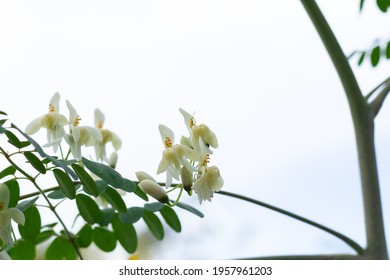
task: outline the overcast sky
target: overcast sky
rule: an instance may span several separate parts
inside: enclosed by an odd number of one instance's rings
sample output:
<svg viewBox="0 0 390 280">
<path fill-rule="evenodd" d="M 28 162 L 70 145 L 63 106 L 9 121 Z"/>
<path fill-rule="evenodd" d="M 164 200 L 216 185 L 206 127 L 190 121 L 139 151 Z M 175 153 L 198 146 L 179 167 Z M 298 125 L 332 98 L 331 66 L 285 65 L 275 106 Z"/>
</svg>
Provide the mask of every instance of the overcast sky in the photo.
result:
<svg viewBox="0 0 390 280">
<path fill-rule="evenodd" d="M 259 1 L 251 0 L 229 1 L 164 1 L 0 1 L 0 82 L 1 110 L 8 112 L 13 122 L 23 128 L 33 119 L 47 112 L 48 102 L 55 91 L 61 94 L 61 112 L 68 116 L 65 100 L 69 100 L 81 116 L 83 125 L 93 125 L 93 110 L 99 107 L 106 116 L 106 127 L 117 133 L 124 143 L 119 153 L 118 169 L 126 178 L 135 179 L 134 172 L 140 170 L 155 174 L 163 149 L 158 130 L 160 122 L 175 131 L 176 139 L 188 133 L 178 109 L 180 107 L 195 115 L 197 122 L 207 124 L 217 135 L 220 146 L 211 158 L 211 163 L 218 166 L 225 181 L 224 190 L 249 196 L 300 214 L 348 235 L 364 247 L 365 235 L 356 150 L 350 113 L 341 85 L 323 46 L 299 1 Z M 186 198 L 187 202 L 198 207 L 206 215 L 203 220 L 179 210 L 184 232 L 178 235 L 167 229 L 167 239 L 153 252 L 152 257 L 172 259 L 189 258 L 228 258 L 286 254 L 353 253 L 341 241 L 312 227 L 262 208 L 216 194 L 212 203 L 205 202 L 199 207 L 197 197 Z M 346 53 L 372 47 L 375 39 L 388 40 L 389 16 L 383 15 L 369 0 L 363 13 L 358 13 L 359 0 L 339 1 L 318 1 Z M 386 103 L 376 121 L 376 143 L 388 239 L 390 243 L 390 126 L 390 105 Z M 366 63 L 357 69 L 355 59 L 351 59 L 353 68 L 363 91 L 367 92 L 390 75 L 390 63 L 383 60 L 375 70 Z M 46 134 L 42 131 L 35 136 L 44 144 Z"/>
</svg>

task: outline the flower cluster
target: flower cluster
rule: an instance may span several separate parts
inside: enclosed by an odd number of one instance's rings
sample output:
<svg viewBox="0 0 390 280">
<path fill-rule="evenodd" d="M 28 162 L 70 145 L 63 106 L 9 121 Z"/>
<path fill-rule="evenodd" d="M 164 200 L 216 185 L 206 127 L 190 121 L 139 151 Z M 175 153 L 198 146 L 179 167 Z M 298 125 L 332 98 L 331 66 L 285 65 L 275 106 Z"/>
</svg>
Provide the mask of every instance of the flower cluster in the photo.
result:
<svg viewBox="0 0 390 280">
<path fill-rule="evenodd" d="M 183 109 L 179 109 L 184 118 L 184 120 L 189 132 L 189 137 L 182 137 L 179 144 L 175 144 L 175 139 L 173 131 L 166 126 L 161 124 L 159 126 L 159 130 L 164 148 L 161 160 L 157 169 L 157 174 L 166 173 L 166 180 L 165 185 L 167 189 L 172 186 L 173 178 L 181 182 L 180 187 L 187 191 L 191 195 L 193 190 L 198 195 L 199 203 L 201 203 L 205 200 L 211 201 L 213 194 L 221 189 L 224 183 L 217 166 L 209 166 L 210 156 L 213 152 L 211 148 L 218 148 L 218 143 L 217 138 L 213 131 L 205 124 L 196 125 L 194 117 Z M 158 200 L 165 199 L 166 192 L 156 183 L 152 177 L 144 172 L 137 172 L 136 175 L 140 182 L 140 187 L 147 193 Z"/>
<path fill-rule="evenodd" d="M 117 157 L 116 151 L 121 148 L 121 141 L 117 135 L 109 130 L 103 128 L 105 119 L 103 113 L 98 109 L 95 110 L 95 127 L 89 126 L 79 126 L 81 119 L 76 110 L 68 100 L 65 102 L 69 111 L 69 119 L 59 113 L 59 107 L 60 97 L 59 93 L 55 93 L 51 99 L 49 105 L 49 112 L 42 116 L 33 120 L 26 128 L 25 132 L 31 135 L 37 132 L 42 128 L 47 129 L 47 137 L 48 143 L 42 146 L 47 147 L 52 146 L 55 153 L 56 153 L 63 139 L 69 145 L 70 151 L 75 159 L 80 160 L 81 158 L 81 146 L 94 146 L 97 160 L 105 161 L 112 166 L 115 165 Z M 109 158 L 106 157 L 106 144 L 111 142 L 115 150 Z M 65 126 L 69 126 L 69 132 L 65 133 Z"/>
</svg>

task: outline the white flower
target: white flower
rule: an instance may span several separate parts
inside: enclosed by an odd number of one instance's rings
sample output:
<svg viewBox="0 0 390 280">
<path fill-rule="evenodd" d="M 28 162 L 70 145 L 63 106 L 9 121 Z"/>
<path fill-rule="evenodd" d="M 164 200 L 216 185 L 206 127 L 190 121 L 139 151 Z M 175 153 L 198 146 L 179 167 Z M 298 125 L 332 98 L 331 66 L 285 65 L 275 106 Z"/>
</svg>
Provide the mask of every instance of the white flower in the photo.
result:
<svg viewBox="0 0 390 280">
<path fill-rule="evenodd" d="M 138 171 L 134 173 L 136 174 L 136 176 L 139 181 L 140 182 L 147 179 L 156 182 L 156 181 L 152 176 L 147 173 L 143 171 Z"/>
<path fill-rule="evenodd" d="M 53 146 L 54 152 L 57 152 L 58 147 L 62 139 L 65 135 L 64 125 L 68 124 L 68 121 L 65 116 L 61 115 L 59 112 L 59 104 L 60 96 L 58 92 L 53 95 L 50 101 L 49 108 L 49 112 L 46 114 L 32 121 L 26 128 L 25 132 L 30 135 L 34 134 L 42 128 L 47 129 L 47 139 L 49 143 L 54 143 L 50 146 Z"/>
<path fill-rule="evenodd" d="M 219 169 L 215 166 L 206 167 L 208 166 L 202 166 L 200 173 L 200 178 L 194 183 L 193 188 L 196 193 L 197 193 L 200 205 L 204 200 L 211 201 L 212 196 L 213 198 L 213 193 L 218 191 L 223 187 L 224 182 L 220 174 Z"/>
<path fill-rule="evenodd" d="M 7 252 L 3 250 L 4 251 L 0 251 L 0 260 L 11 260 L 11 259 Z"/>
<path fill-rule="evenodd" d="M 90 146 L 96 144 L 97 142 L 101 143 L 103 139 L 102 135 L 99 130 L 93 127 L 87 126 L 78 126 L 81 119 L 74 108 L 68 100 L 67 102 L 67 106 L 69 110 L 69 119 L 70 133 L 65 136 L 65 139 L 69 145 L 72 153 L 75 159 L 80 160 L 81 158 L 81 146 L 85 145 L 86 146 Z"/>
<path fill-rule="evenodd" d="M 13 241 L 11 231 L 11 220 L 13 220 L 19 224 L 24 226 L 25 221 L 25 217 L 23 213 L 19 209 L 15 208 L 8 208 L 10 196 L 9 188 L 4 184 L 0 182 L 0 238 L 6 247 L 10 245 L 13 246 Z"/>
<path fill-rule="evenodd" d="M 195 167 L 189 163 L 188 159 L 195 161 L 199 161 L 200 155 L 190 148 L 184 145 L 177 144 L 173 146 L 174 140 L 174 136 L 173 132 L 169 128 L 164 125 L 159 124 L 159 129 L 164 147 L 165 147 L 162 158 L 157 169 L 157 174 L 164 172 L 166 172 L 166 187 L 168 188 L 172 183 L 172 178 L 179 180 L 180 178 L 181 166 L 185 166 L 191 171 L 196 171 Z"/>
<path fill-rule="evenodd" d="M 104 123 L 105 119 L 104 115 L 99 109 L 95 109 L 95 127 L 101 132 L 102 136 L 102 141 L 100 142 L 95 143 L 95 150 L 97 159 L 107 161 L 106 154 L 106 143 L 111 142 L 115 150 L 116 151 L 120 149 L 122 144 L 120 139 L 116 134 L 109 130 L 103 128 Z"/>
<path fill-rule="evenodd" d="M 139 184 L 140 188 L 147 194 L 151 196 L 157 200 L 162 203 L 169 203 L 169 199 L 167 194 L 166 192 L 159 184 L 152 180 L 146 179 L 144 180 L 142 180 Z"/>
<path fill-rule="evenodd" d="M 190 142 L 195 151 L 200 152 L 206 149 L 208 154 L 213 154 L 209 147 L 210 146 L 214 148 L 218 148 L 218 143 L 217 138 L 215 134 L 208 126 L 204 124 L 196 125 L 194 117 L 184 110 L 179 108 L 180 113 L 183 115 L 186 126 L 188 129 L 190 134 L 190 138 L 186 139 L 185 137 L 180 140 L 187 145 L 188 145 Z M 204 142 L 202 147 L 201 139 Z"/>
</svg>

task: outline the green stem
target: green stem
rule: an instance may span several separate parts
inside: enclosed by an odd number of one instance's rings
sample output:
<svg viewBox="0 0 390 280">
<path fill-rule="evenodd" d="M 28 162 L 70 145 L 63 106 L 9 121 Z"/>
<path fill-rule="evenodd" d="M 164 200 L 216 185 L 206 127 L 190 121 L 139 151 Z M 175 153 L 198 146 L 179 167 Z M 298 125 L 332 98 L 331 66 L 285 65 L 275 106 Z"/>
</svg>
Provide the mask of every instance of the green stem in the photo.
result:
<svg viewBox="0 0 390 280">
<path fill-rule="evenodd" d="M 220 191 L 215 193 L 232 197 L 258 205 L 269 209 L 290 217 L 310 225 L 322 230 L 342 240 L 352 248 L 360 255 L 364 254 L 364 249 L 357 243 L 351 239 L 344 235 L 325 226 L 293 213 L 285 210 L 263 202 L 241 195 L 225 191 Z"/>
<path fill-rule="evenodd" d="M 315 1 L 313 0 L 301 0 L 301 1 L 317 31 L 334 65 L 342 84 L 349 104 L 354 126 L 358 154 L 364 209 L 367 245 L 366 252 L 367 257 L 371 259 L 388 259 L 388 255 L 383 220 L 380 190 L 378 176 L 374 140 L 374 115 L 366 100 L 363 96 L 357 82 L 349 63 L 331 29 Z"/>
<path fill-rule="evenodd" d="M 13 161 L 2 147 L 0 147 L 0 150 L 9 163 L 12 165 L 31 182 L 42 196 L 43 196 L 47 203 L 49 208 L 53 212 L 57 219 L 61 224 L 68 238 L 73 246 L 79 257 L 82 261 L 83 258 L 75 242 L 65 224 L 62 219 L 57 212 L 44 192 L 37 183 L 36 180 L 21 168 Z"/>
<path fill-rule="evenodd" d="M 28 199 L 29 198 L 42 194 L 42 193 L 38 191 L 36 192 L 30 193 L 23 195 L 20 196 L 19 199 L 20 200 Z M 58 187 L 53 187 L 46 189 L 44 189 L 40 190 L 44 193 L 51 192 L 49 191 L 54 191 L 60 189 L 60 187 L 56 186 Z"/>
</svg>

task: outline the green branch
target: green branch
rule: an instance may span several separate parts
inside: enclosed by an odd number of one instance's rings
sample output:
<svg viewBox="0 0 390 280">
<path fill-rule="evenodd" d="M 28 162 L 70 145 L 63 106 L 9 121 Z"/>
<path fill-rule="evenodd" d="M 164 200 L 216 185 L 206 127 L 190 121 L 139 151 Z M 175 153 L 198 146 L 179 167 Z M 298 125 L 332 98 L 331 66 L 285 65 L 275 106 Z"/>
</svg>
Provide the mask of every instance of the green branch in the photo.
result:
<svg viewBox="0 0 390 280">
<path fill-rule="evenodd" d="M 386 240 L 385 236 L 378 175 L 374 139 L 374 116 L 373 112 L 362 94 L 355 77 L 346 57 L 343 52 L 328 23 L 314 0 L 301 0 L 301 1 L 317 31 L 330 57 L 337 72 L 344 89 L 349 105 L 352 117 L 355 133 L 359 163 L 364 210 L 367 243 L 366 254 L 369 259 L 388 259 Z"/>
<path fill-rule="evenodd" d="M 320 255 L 297 255 L 275 256 L 246 258 L 240 259 L 243 260 L 363 260 L 367 258 L 360 256 L 344 254 L 322 254 Z"/>
<path fill-rule="evenodd" d="M 364 249 L 357 243 L 351 239 L 344 235 L 325 226 L 293 213 L 277 207 L 248 197 L 233 193 L 224 191 L 215 192 L 218 194 L 229 196 L 261 206 L 277 212 L 295 219 L 315 227 L 324 231 L 342 240 L 352 248 L 360 255 L 364 255 Z"/>
</svg>

